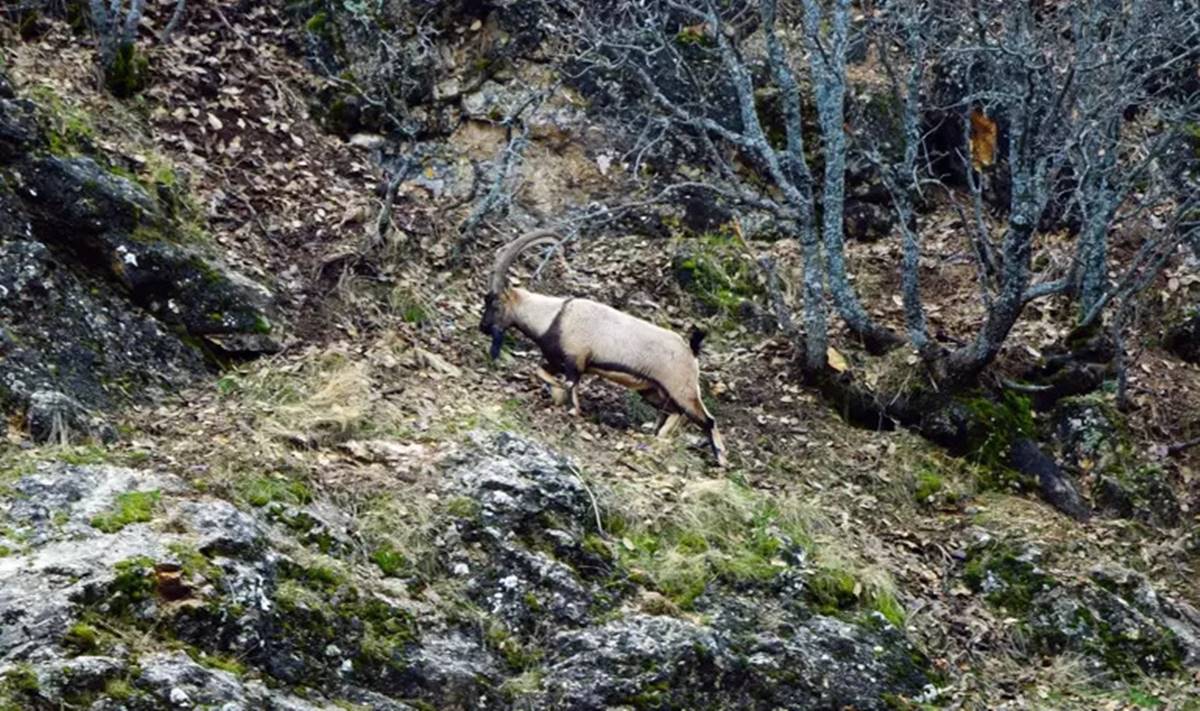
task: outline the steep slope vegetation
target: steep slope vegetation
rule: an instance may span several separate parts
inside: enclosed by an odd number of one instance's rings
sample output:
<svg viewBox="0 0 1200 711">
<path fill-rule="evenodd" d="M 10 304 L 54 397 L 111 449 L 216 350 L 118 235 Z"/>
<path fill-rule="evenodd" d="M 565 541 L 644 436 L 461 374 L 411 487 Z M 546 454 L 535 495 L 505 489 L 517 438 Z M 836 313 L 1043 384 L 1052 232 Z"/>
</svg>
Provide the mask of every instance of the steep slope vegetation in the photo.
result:
<svg viewBox="0 0 1200 711">
<path fill-rule="evenodd" d="M 615 388 L 587 383 L 584 418 L 568 418 L 533 379 L 534 347 L 516 340 L 493 365 L 475 328 L 492 235 L 459 259 L 453 230 L 488 183 L 506 139 L 489 113 L 538 72 L 537 63 L 472 61 L 520 23 L 526 7 L 449 10 L 439 19 L 459 73 L 433 73 L 444 88 L 429 98 L 417 170 L 398 186 L 393 228 L 380 235 L 375 218 L 390 177 L 375 166 L 391 149 L 358 133 L 380 128 L 346 107 L 346 87 L 307 64 L 302 51 L 337 43 L 330 8 L 193 2 L 177 39 L 150 52 L 151 85 L 139 100 L 120 102 L 95 89 L 86 41 L 52 17 L 28 40 L 5 25 L 4 63 L 17 95 L 35 101 L 43 126 L 72 126 L 68 157 L 38 148 L 34 160 L 124 166 L 133 178 L 97 172 L 95 184 L 162 196 L 135 186 L 168 166 L 206 235 L 195 248 L 266 284 L 277 298 L 269 321 L 283 351 L 248 363 L 228 359 L 263 349 L 229 345 L 215 374 L 177 333 L 207 338 L 203 330 L 161 328 L 172 349 L 165 362 L 138 358 L 126 371 L 164 385 L 160 395 L 136 380 L 104 402 L 116 441 L 31 444 L 28 421 L 14 421 L 0 455 L 0 707 L 158 708 L 185 704 L 264 708 L 523 708 L 913 708 L 926 704 L 962 708 L 1189 707 L 1200 650 L 1192 450 L 1168 458 L 1163 444 L 1185 439 L 1194 425 L 1200 371 L 1150 346 L 1143 356 L 1139 416 L 1117 413 L 1102 392 L 1036 413 L 1025 400 L 965 402 L 991 424 L 967 458 L 954 458 L 909 432 L 853 428 L 797 375 L 791 345 L 766 314 L 753 254 L 795 257 L 793 243 L 737 239 L 678 205 L 575 246 L 540 279 L 539 289 L 592 296 L 679 331 L 698 321 L 713 331 L 702 359 L 709 399 L 734 453 L 730 471 L 713 470 L 694 429 L 661 443 L 649 435 L 653 412 Z M 587 113 L 565 90 L 532 134 L 511 223 L 525 225 L 609 184 L 585 137 Z M 168 322 L 100 269 L 78 280 L 30 293 L 0 328 L 20 335 L 51 296 L 72 300 L 39 316 L 55 325 L 83 299 L 142 325 Z M 1054 510 L 1002 458 L 1015 439 L 1034 436 L 1079 478 L 1091 517 L 1078 522 Z M 895 244 L 883 241 L 852 246 L 853 268 L 870 288 L 894 289 Z M 950 324 L 971 318 L 971 278 L 950 249 L 931 271 L 964 305 L 935 316 Z M 1029 344 L 1054 341 L 1062 315 L 1048 312 L 1023 324 Z M 76 272 L 71 251 L 36 258 L 56 279 Z M 898 352 L 877 377 L 903 375 L 907 353 Z M 19 230 L 2 232 L 4 255 L 19 254 Z M 1015 351 L 1000 366 L 1017 371 L 1032 355 Z M 119 334 L 119 318 L 95 328 Z"/>
</svg>

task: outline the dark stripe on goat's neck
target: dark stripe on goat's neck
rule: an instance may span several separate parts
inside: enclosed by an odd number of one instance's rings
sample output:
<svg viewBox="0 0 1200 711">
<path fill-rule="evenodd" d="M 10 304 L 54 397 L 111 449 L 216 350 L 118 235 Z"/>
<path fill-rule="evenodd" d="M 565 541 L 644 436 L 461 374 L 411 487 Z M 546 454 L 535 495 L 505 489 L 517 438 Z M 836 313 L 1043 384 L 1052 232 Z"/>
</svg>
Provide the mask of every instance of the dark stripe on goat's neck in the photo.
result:
<svg viewBox="0 0 1200 711">
<path fill-rule="evenodd" d="M 518 329 L 538 346 L 542 352 L 548 364 L 547 370 L 553 374 L 558 374 L 568 368 L 567 357 L 562 347 L 562 338 L 561 323 L 565 310 L 573 299 L 567 298 L 553 318 L 550 325 L 544 333 L 536 334 L 521 324 L 517 324 Z"/>
</svg>

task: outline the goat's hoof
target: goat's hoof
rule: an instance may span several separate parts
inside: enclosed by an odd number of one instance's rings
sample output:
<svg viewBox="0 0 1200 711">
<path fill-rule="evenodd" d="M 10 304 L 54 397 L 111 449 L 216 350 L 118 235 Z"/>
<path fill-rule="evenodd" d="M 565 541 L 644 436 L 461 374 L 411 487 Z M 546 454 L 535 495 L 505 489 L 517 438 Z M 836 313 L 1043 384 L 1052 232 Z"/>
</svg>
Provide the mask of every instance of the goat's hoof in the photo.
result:
<svg viewBox="0 0 1200 711">
<path fill-rule="evenodd" d="M 576 408 L 571 408 L 568 412 L 569 415 L 575 417 L 581 417 L 582 415 L 581 411 Z"/>
<path fill-rule="evenodd" d="M 552 388 L 550 393 L 553 403 L 558 406 L 561 406 L 565 404 L 567 400 L 567 394 L 565 390 L 561 388 Z"/>
</svg>

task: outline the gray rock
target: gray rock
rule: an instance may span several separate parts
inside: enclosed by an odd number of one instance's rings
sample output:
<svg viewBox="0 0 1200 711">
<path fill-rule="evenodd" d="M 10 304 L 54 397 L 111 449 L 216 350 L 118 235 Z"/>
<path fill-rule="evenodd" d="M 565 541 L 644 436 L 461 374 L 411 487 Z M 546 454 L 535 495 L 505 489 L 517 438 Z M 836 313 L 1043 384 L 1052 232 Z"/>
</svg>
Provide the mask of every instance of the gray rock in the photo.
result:
<svg viewBox="0 0 1200 711">
<path fill-rule="evenodd" d="M 709 623 L 624 612 L 636 587 L 593 539 L 597 509 L 570 463 L 532 442 L 501 434 L 477 437 L 475 448 L 449 465 L 442 484 L 452 503 L 431 534 L 466 606 L 417 600 L 395 579 L 383 584 L 350 562 L 359 550 L 328 546 L 327 553 L 348 559 L 334 568 L 313 557 L 315 545 L 266 506 L 249 513 L 196 490 L 170 474 L 117 467 L 50 465 L 20 479 L 0 501 L 6 532 L 21 548 L 0 561 L 0 671 L 29 668 L 37 681 L 20 694 L 35 707 L 91 694 L 95 710 L 175 708 L 290 709 L 326 708 L 331 698 L 382 709 L 407 709 L 398 699 L 415 699 L 447 708 L 509 707 L 529 702 L 539 707 L 591 708 L 627 703 L 672 707 L 802 708 L 844 706 L 881 709 L 885 693 L 917 698 L 926 684 L 921 658 L 896 630 L 878 622 L 865 627 L 813 614 L 803 603 L 804 557 L 780 553 L 789 569 L 773 583 L 735 592 L 713 586 L 696 601 Z M 111 513 L 129 492 L 158 492 L 150 517 L 100 529 L 92 522 Z M 317 505 L 279 509 L 311 515 L 355 541 L 353 521 Z M 209 657 L 235 658 L 250 671 L 239 675 L 206 665 Z M 125 684 L 127 700 L 106 697 L 111 682 Z M 140 639 L 136 661 L 126 639 Z M 304 699 L 285 691 L 303 687 Z"/>
<path fill-rule="evenodd" d="M 38 238 L 76 253 L 83 264 L 100 267 L 101 275 L 124 287 L 135 303 L 150 310 L 159 320 L 180 325 L 195 336 L 268 333 L 272 327 L 272 296 L 265 288 L 219 265 L 214 259 L 173 240 L 174 227 L 156 202 L 140 185 L 107 170 L 89 157 L 63 158 L 52 156 L 32 161 L 25 175 L 34 230 Z"/>
<path fill-rule="evenodd" d="M 1054 432 L 1061 456 L 1066 465 L 1077 469 L 1085 464 L 1088 469 L 1102 471 L 1118 463 L 1121 456 L 1121 420 L 1113 408 L 1097 396 L 1084 396 L 1063 399 L 1052 414 Z"/>
<path fill-rule="evenodd" d="M 841 620 L 820 615 L 775 634 L 761 630 L 739 635 L 734 630 L 700 625 L 674 618 L 633 615 L 601 627 L 560 634 L 555 640 L 540 699 L 567 708 L 598 708 L 626 704 L 664 708 L 724 707 L 773 709 L 778 708 L 836 708 L 887 709 L 886 692 L 920 696 L 928 680 L 901 645 Z"/>
<path fill-rule="evenodd" d="M 472 637 L 461 631 L 450 631 L 442 635 L 430 635 L 411 656 L 412 672 L 421 679 L 421 684 L 434 697 L 440 697 L 444 703 L 468 707 L 479 701 L 480 696 L 488 693 L 487 685 L 480 681 L 502 679 L 505 673 L 499 662 Z"/>
<path fill-rule="evenodd" d="M 1182 521 L 1182 509 L 1164 471 L 1157 467 L 1141 465 L 1127 442 L 1125 427 L 1120 415 L 1115 409 L 1096 395 L 1062 399 L 1052 414 L 1053 429 L 1061 459 L 1069 469 L 1094 474 L 1095 480 L 1091 494 L 1096 508 L 1107 515 L 1136 519 L 1155 526 L 1174 527 Z"/>
<path fill-rule="evenodd" d="M 207 368 L 204 354 L 194 347 L 195 339 L 215 338 L 214 349 L 243 357 L 279 350 L 273 295 L 260 285 L 232 271 L 195 245 L 183 245 L 171 207 L 140 185 L 106 168 L 104 155 L 64 157 L 47 153 L 33 104 L 0 97 L 0 161 L 7 167 L 0 181 L 0 408 L 23 416 L 34 438 L 110 439 L 116 432 L 97 415 L 133 399 L 154 397 L 158 392 L 178 390 Z"/>
<path fill-rule="evenodd" d="M 1128 470 L 1115 469 L 1110 473 L 1101 473 L 1092 488 L 1092 497 L 1097 507 L 1108 514 L 1122 518 L 1132 518 L 1157 527 L 1171 528 L 1179 525 L 1183 519 L 1181 506 L 1174 491 L 1168 482 L 1166 472 L 1157 467 L 1149 466 Z"/>
<path fill-rule="evenodd" d="M 537 703 L 562 708 L 596 708 L 624 704 L 669 708 L 706 707 L 773 708 L 885 708 L 884 693 L 918 697 L 928 683 L 917 654 L 896 630 L 873 631 L 831 618 L 814 616 L 799 603 L 801 583 L 781 574 L 779 585 L 763 597 L 742 599 L 711 590 L 699 599 L 698 610 L 713 618 L 710 626 L 673 618 L 631 614 L 598 627 L 593 620 L 596 603 L 621 587 L 611 588 L 613 569 L 607 562 L 589 558 L 579 545 L 594 521 L 590 498 L 568 463 L 532 443 L 505 435 L 481 442 L 485 455 L 461 466 L 457 480 L 480 506 L 474 529 L 468 525 L 462 542 L 482 541 L 488 556 L 472 568 L 472 581 L 487 581 L 476 588 L 481 604 L 518 634 L 547 627 L 561 630 L 545 646 L 546 664 L 543 687 L 536 694 Z M 606 581 L 610 588 L 599 590 L 598 581 Z M 802 554 L 792 562 L 803 565 Z"/>
<path fill-rule="evenodd" d="M 0 93 L 0 158 L 9 161 L 29 150 L 41 146 L 44 142 L 38 129 L 33 104 L 15 99 L 11 86 L 6 79 L 0 79 L 3 89 Z"/>
<path fill-rule="evenodd" d="M 41 389 L 31 393 L 25 416 L 26 428 L 35 442 L 58 442 L 65 443 L 81 439 L 94 439 L 110 442 L 116 439 L 116 430 L 73 398 L 55 390 Z"/>
<path fill-rule="evenodd" d="M 917 698 L 934 693 L 921 667 L 920 655 L 910 648 L 895 630 L 877 633 L 835 618 L 816 616 L 794 628 L 781 631 L 787 634 L 757 634 L 745 654 L 750 677 L 744 691 L 757 708 L 829 708 L 884 709 L 893 708 L 887 700 L 888 693 Z"/>
<path fill-rule="evenodd" d="M 464 543 L 484 546 L 485 560 L 473 561 L 455 544 L 446 552 L 449 569 L 463 563 L 471 573 L 467 589 L 478 604 L 506 623 L 509 629 L 530 632 L 549 618 L 556 624 L 578 626 L 586 624 L 612 567 L 583 548 L 584 535 L 594 530 L 595 516 L 587 491 L 565 460 L 530 442 L 503 434 L 484 445 L 495 454 L 464 464 L 450 480 L 450 490 L 475 502 L 477 515 L 459 523 L 456 534 Z"/>
<path fill-rule="evenodd" d="M 1135 677 L 1140 674 L 1173 672 L 1179 670 L 1187 652 L 1175 634 L 1159 620 L 1161 611 L 1157 605 L 1140 606 L 1129 598 L 1105 587 L 1101 580 L 1097 586 L 1088 584 L 1059 586 L 1035 596 L 1030 619 L 1030 632 L 1035 647 L 1043 653 L 1058 654 L 1069 652 L 1086 655 L 1096 669 L 1120 677 Z"/>
<path fill-rule="evenodd" d="M 1200 614 L 1187 604 L 1159 594 L 1140 573 L 1112 566 L 1094 568 L 1085 579 L 1058 579 L 1039 566 L 1039 551 L 1019 542 L 998 542 L 986 537 L 969 554 L 964 576 L 968 584 L 1005 615 L 1023 620 L 1032 651 L 1047 655 L 1070 654 L 1084 657 L 1096 675 L 1129 679 L 1144 674 L 1172 673 L 1200 658 Z"/>
<path fill-rule="evenodd" d="M 710 703 L 714 698 L 720 675 L 718 664 L 728 662 L 713 631 L 675 618 L 635 615 L 601 627 L 560 634 L 554 639 L 542 693 L 545 703 L 565 708 L 603 708 L 616 705 L 641 703 L 651 707 L 681 708 Z"/>
<path fill-rule="evenodd" d="M 207 538 L 181 532 L 156 530 L 153 523 L 134 522 L 113 533 L 105 533 L 91 525 L 94 518 L 115 508 L 119 495 L 136 491 L 159 491 L 161 512 L 154 517 L 169 518 L 177 511 L 175 497 L 188 489 L 173 476 L 113 467 L 76 467 L 57 465 L 21 479 L 14 485 L 15 498 L 0 501 L 0 510 L 17 536 L 25 542 L 26 550 L 0 558 L 0 620 L 0 662 L 25 659 L 45 653 L 59 643 L 82 604 L 105 600 L 122 562 L 143 558 L 156 561 L 174 560 L 171 544 L 205 545 Z"/>
<path fill-rule="evenodd" d="M 324 704 L 318 705 L 282 691 L 268 688 L 260 683 L 246 683 L 229 672 L 202 666 L 181 652 L 155 654 L 140 658 L 138 662 L 141 672 L 134 681 L 136 687 L 146 692 L 150 699 L 160 704 L 159 708 L 218 708 L 224 711 L 252 711 L 258 709 L 285 711 L 315 711 L 328 707 Z"/>
</svg>

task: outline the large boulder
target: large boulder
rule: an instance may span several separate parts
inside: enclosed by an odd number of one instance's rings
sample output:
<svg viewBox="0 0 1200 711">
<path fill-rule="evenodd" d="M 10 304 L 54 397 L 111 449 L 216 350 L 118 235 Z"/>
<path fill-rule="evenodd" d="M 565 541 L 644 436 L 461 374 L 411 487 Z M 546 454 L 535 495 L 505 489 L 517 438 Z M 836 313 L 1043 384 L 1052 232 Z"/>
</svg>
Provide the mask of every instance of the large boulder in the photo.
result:
<svg viewBox="0 0 1200 711">
<path fill-rule="evenodd" d="M 233 709 L 328 709 L 331 698 L 371 704 L 372 708 L 409 708 L 376 696 L 366 685 L 408 697 L 412 689 L 393 686 L 400 671 L 415 667 L 409 657 L 389 659 L 402 640 L 411 640 L 410 617 L 383 597 L 347 580 L 317 579 L 313 566 L 280 554 L 280 527 L 212 496 L 202 495 L 174 475 L 102 465 L 72 466 L 55 463 L 19 479 L 0 500 L 0 551 L 0 676 L 28 676 L 16 690 L 0 686 L 0 706 L 9 701 L 23 708 L 53 707 L 82 698 L 108 698 L 103 708 L 147 709 L 212 705 Z M 261 668 L 272 681 L 267 686 L 243 673 L 246 667 Z M 131 649 L 127 641 L 135 636 L 158 650 Z M 280 686 L 311 687 L 303 700 Z M 460 664 L 463 656 L 446 653 L 445 658 Z"/>
<path fill-rule="evenodd" d="M 1144 674 L 1177 672 L 1186 664 L 1193 666 L 1200 660 L 1200 613 L 1186 603 L 1160 596 L 1142 575 L 1128 569 L 1101 566 L 1092 570 L 1085 582 L 1053 586 L 1033 598 L 1030 619 L 1031 640 L 1040 651 L 1051 654 L 1072 652 L 1092 657 L 1094 666 L 1115 676 L 1129 678 Z"/>
<path fill-rule="evenodd" d="M 895 628 L 882 621 L 872 626 L 814 613 L 801 602 L 805 574 L 801 559 L 779 573 L 776 583 L 755 591 L 707 590 L 695 604 L 707 620 L 623 612 L 637 588 L 623 567 L 595 544 L 600 506 L 568 463 L 528 441 L 503 435 L 484 443 L 491 456 L 469 461 L 449 480 L 448 489 L 476 503 L 456 526 L 458 537 L 448 538 L 447 564 L 468 578 L 466 588 L 478 603 L 502 621 L 514 649 L 545 660 L 541 682 L 530 698 L 536 705 L 586 709 L 625 704 L 657 708 L 715 707 L 760 708 L 886 708 L 888 696 L 915 698 L 925 692 L 928 679 L 924 659 Z M 547 640 L 543 631 L 556 630 Z"/>
<path fill-rule="evenodd" d="M 354 703 L 377 709 L 408 709 L 399 698 L 450 709 L 535 707 L 594 708 L 624 704 L 658 708 L 888 708 L 891 701 L 930 693 L 926 659 L 882 616 L 820 614 L 804 601 L 810 574 L 801 556 L 784 555 L 777 574 L 734 589 L 713 584 L 696 600 L 696 615 L 642 605 L 648 594 L 599 537 L 597 515 L 611 505 L 604 492 L 590 492 L 569 463 L 535 443 L 502 434 L 484 437 L 443 465 L 439 512 L 425 524 L 436 562 L 434 578 L 388 579 L 357 564 L 363 540 L 352 519 L 312 503 L 240 509 L 167 473 L 101 465 L 44 464 L 0 492 L 0 679 L 0 706 L 40 708 L 87 700 L 96 709 L 192 707 L 307 709 Z"/>
<path fill-rule="evenodd" d="M 107 167 L 107 156 L 54 155 L 38 124 L 36 107 L 29 102 L 0 97 L 0 236 L 0 407 L 18 415 L 36 440 L 109 439 L 115 434 L 101 413 L 133 400 L 176 390 L 207 369 L 210 357 L 250 356 L 279 348 L 272 293 L 228 268 L 199 244 L 188 243 L 181 220 L 157 193 Z"/>
<path fill-rule="evenodd" d="M 1160 468 L 1141 464 L 1128 441 L 1127 429 L 1120 413 L 1100 394 L 1065 398 L 1057 405 L 1050 417 L 1060 459 L 1069 471 L 1090 479 L 1092 504 L 1101 512 L 1118 517 L 1136 519 L 1159 527 L 1175 527 L 1182 521 L 1182 508 L 1165 472 Z"/>
<path fill-rule="evenodd" d="M 1083 656 L 1096 675 L 1131 679 L 1143 674 L 1166 674 L 1200 663 L 1200 613 L 1186 603 L 1159 593 L 1139 573 L 1113 566 L 1097 566 L 1084 578 L 1058 576 L 1044 565 L 1042 551 L 1019 541 L 999 541 L 984 535 L 968 552 L 964 572 L 964 581 L 1002 614 L 1017 620 L 1031 652 L 1046 655 L 1070 654 Z"/>
</svg>

